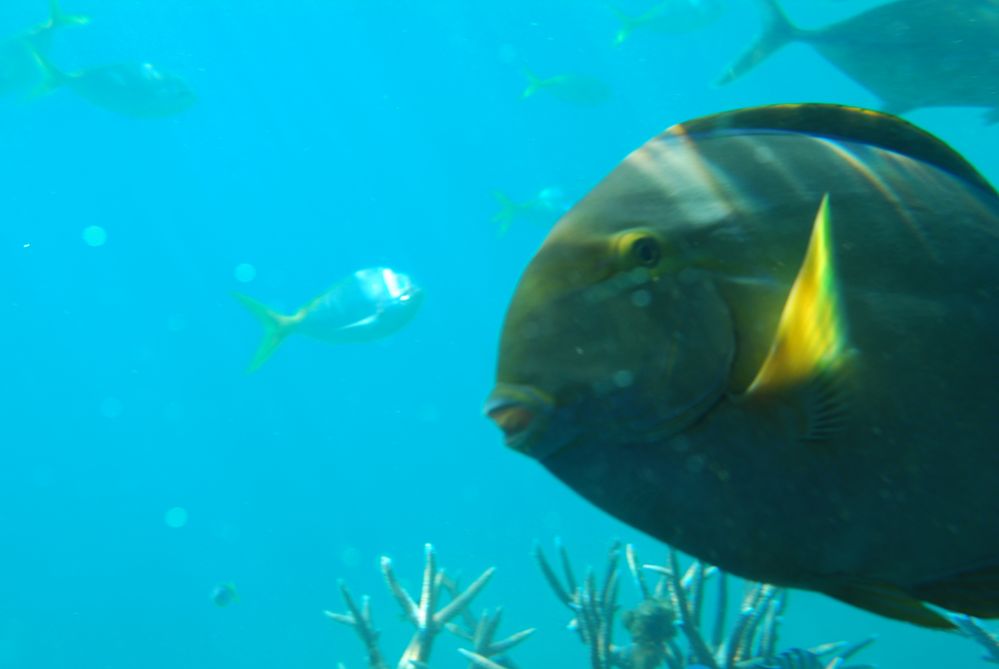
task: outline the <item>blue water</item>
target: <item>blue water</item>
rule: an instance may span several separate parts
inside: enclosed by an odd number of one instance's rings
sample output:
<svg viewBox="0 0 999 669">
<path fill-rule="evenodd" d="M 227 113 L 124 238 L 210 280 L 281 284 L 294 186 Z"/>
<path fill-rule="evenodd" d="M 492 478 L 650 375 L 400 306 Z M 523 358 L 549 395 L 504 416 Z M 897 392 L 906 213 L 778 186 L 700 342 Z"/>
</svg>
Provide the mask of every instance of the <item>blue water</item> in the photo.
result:
<svg viewBox="0 0 999 669">
<path fill-rule="evenodd" d="M 409 588 L 418 587 L 424 541 L 433 543 L 445 568 L 469 580 L 491 564 L 499 571 L 475 606 L 505 606 L 503 630 L 540 629 L 511 655 L 521 668 L 588 666 L 584 647 L 564 628 L 570 616 L 549 592 L 529 554 L 535 539 L 548 546 L 560 535 L 582 565 L 600 565 L 612 539 L 635 542 L 646 561 L 662 562 L 664 548 L 594 509 L 531 461 L 507 450 L 479 410 L 492 382 L 499 326 L 517 278 L 547 231 L 534 223 L 516 224 L 501 238 L 492 222 L 497 188 L 522 201 L 552 185 L 576 200 L 631 150 L 670 123 L 736 106 L 812 99 L 870 105 L 877 101 L 805 47 L 791 46 L 734 86 L 718 89 L 710 83 L 753 37 L 759 20 L 750 3 L 738 3 L 711 29 L 671 38 L 638 33 L 621 48 L 611 46 L 617 25 L 602 2 L 241 1 L 65 0 L 66 11 L 90 13 L 93 24 L 56 33 L 52 58 L 67 69 L 144 59 L 183 76 L 198 93 L 198 104 L 174 118 L 135 121 L 93 106 L 64 89 L 34 101 L 3 100 L 0 106 L 0 324 L 0 669 L 244 668 L 366 666 L 362 648 L 351 631 L 324 618 L 323 609 L 343 611 L 336 580 L 372 597 L 383 651 L 393 666 L 411 632 L 380 579 L 378 556 L 390 555 Z M 244 372 L 261 335 L 259 325 L 229 295 L 238 289 L 280 309 L 295 309 L 356 268 L 382 264 L 410 273 L 427 291 L 424 309 L 407 329 L 380 343 L 340 348 L 301 338 L 291 338 L 257 374 Z M 970 641 L 882 620 L 808 593 L 792 593 L 784 647 L 881 635 L 859 659 L 886 667 L 973 666 L 980 654 Z M 982 126 L 977 110 L 920 111 L 909 118 L 944 137 L 992 178 L 999 176 L 999 131 Z M 574 71 L 602 78 L 614 89 L 609 103 L 588 109 L 541 95 L 522 101 L 521 63 L 546 74 Z M 15 35 L 46 17 L 43 0 L 9 0 L 0 7 L 0 35 Z M 787 0 L 787 9 L 802 24 L 820 25 L 869 5 Z M 452 638 L 440 639 L 433 667 L 465 667 Z M 213 587 L 234 582 L 240 600 L 222 609 L 211 602 Z M 90 225 L 105 230 L 106 243 L 90 247 L 82 237 Z M 251 282 L 236 279 L 241 263 L 256 269 Z M 638 601 L 626 583 L 621 604 Z"/>
</svg>

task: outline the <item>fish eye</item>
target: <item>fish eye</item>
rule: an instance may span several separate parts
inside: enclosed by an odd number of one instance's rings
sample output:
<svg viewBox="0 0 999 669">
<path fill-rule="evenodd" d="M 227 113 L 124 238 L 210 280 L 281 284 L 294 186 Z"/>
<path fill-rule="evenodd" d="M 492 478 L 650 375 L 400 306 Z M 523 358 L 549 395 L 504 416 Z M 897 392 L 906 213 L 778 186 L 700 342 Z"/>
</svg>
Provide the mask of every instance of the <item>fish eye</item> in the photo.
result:
<svg viewBox="0 0 999 669">
<path fill-rule="evenodd" d="M 650 236 L 640 236 L 632 241 L 630 246 L 628 252 L 632 259 L 639 264 L 646 267 L 653 267 L 658 264 L 661 258 L 661 251 L 660 246 L 657 240 Z"/>
</svg>

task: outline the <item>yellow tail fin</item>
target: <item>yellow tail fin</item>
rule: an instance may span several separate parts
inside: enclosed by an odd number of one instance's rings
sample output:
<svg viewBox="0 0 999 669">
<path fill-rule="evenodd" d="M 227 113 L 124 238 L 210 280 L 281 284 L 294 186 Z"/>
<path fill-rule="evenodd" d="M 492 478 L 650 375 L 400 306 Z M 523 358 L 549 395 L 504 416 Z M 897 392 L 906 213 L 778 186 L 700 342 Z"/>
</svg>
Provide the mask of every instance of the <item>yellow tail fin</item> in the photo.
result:
<svg viewBox="0 0 999 669">
<path fill-rule="evenodd" d="M 260 368 L 273 353 L 280 344 L 293 330 L 293 320 L 289 317 L 276 312 L 260 302 L 246 295 L 239 293 L 233 293 L 234 298 L 246 307 L 261 323 L 265 330 L 263 339 L 247 371 L 252 372 Z"/>
<path fill-rule="evenodd" d="M 77 15 L 67 14 L 62 11 L 58 0 L 50 0 L 49 6 L 50 8 L 50 16 L 48 24 L 44 27 L 53 28 L 63 26 L 81 26 L 86 25 L 90 22 L 90 18 L 85 15 Z"/>
<path fill-rule="evenodd" d="M 523 91 L 521 95 L 521 99 L 526 99 L 532 96 L 547 85 L 547 82 L 525 66 L 522 68 L 524 74 L 528 81 L 528 85 Z"/>
</svg>

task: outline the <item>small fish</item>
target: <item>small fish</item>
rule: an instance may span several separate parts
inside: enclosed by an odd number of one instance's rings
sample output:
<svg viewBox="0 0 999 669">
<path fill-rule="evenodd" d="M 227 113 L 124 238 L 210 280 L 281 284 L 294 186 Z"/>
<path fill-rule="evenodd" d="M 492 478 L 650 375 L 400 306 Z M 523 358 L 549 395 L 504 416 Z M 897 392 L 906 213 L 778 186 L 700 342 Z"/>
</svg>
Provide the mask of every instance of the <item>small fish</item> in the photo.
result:
<svg viewBox="0 0 999 669">
<path fill-rule="evenodd" d="M 239 596 L 234 583 L 224 583 L 216 586 L 211 593 L 211 601 L 217 606 L 222 608 L 239 601 Z"/>
<path fill-rule="evenodd" d="M 621 25 L 615 36 L 614 44 L 619 45 L 623 43 L 637 30 L 669 35 L 673 35 L 702 30 L 715 22 L 727 11 L 727 3 L 723 0 L 665 0 L 654 5 L 641 14 L 631 15 L 614 6 L 610 6 L 611 11 L 616 15 Z"/>
<path fill-rule="evenodd" d="M 408 324 L 422 304 L 423 292 L 408 276 L 383 266 L 356 271 L 291 315 L 282 315 L 246 295 L 235 293 L 235 297 L 255 315 L 265 328 L 265 336 L 248 369 L 254 372 L 269 358 L 280 343 L 290 334 L 300 334 L 333 343 L 369 342 L 389 336 Z"/>
<path fill-rule="evenodd" d="M 562 189 L 553 186 L 544 188 L 534 197 L 526 201 L 520 202 L 516 201 L 501 191 L 494 191 L 494 196 L 501 205 L 501 209 L 492 217 L 492 221 L 498 225 L 498 236 L 504 236 L 515 220 L 526 220 L 547 226 L 569 209 Z"/>
<path fill-rule="evenodd" d="M 776 0 L 758 0 L 764 12 L 765 29 L 756 43 L 723 74 L 718 83 L 726 84 L 738 79 L 783 46 L 796 41 L 810 45 L 834 66 L 879 98 L 881 110 L 898 115 L 924 107 L 984 107 L 989 109 L 985 120 L 991 124 L 999 119 L 999 70 L 999 2 L 992 0 L 899 0 L 874 7 L 853 17 L 821 29 L 807 30 L 798 28 L 789 21 Z"/>
<path fill-rule="evenodd" d="M 64 14 L 57 0 L 50 0 L 50 19 L 19 35 L 0 42 L 0 96 L 13 94 L 28 97 L 46 80 L 46 69 L 39 61 L 38 54 L 48 52 L 53 31 L 59 27 L 87 25 L 89 18 L 84 16 Z"/>
<path fill-rule="evenodd" d="M 525 74 L 528 80 L 528 85 L 522 93 L 521 98 L 527 99 L 542 91 L 563 102 L 579 106 L 589 107 L 602 105 L 608 101 L 612 96 L 610 87 L 602 80 L 588 75 L 571 73 L 542 78 L 529 70 L 525 69 Z"/>
<path fill-rule="evenodd" d="M 98 66 L 67 74 L 54 66 L 40 54 L 39 60 L 47 70 L 48 81 L 42 92 L 47 92 L 64 86 L 96 106 L 128 117 L 144 119 L 172 116 L 187 110 L 196 102 L 197 97 L 185 80 L 175 74 L 161 70 L 150 63 L 128 63 Z"/>
<path fill-rule="evenodd" d="M 500 339 L 495 389 L 484 408 L 512 448 L 531 457 L 590 502 L 644 532 L 708 563 L 751 580 L 813 590 L 877 614 L 927 627 L 953 629 L 955 623 L 927 604 L 979 617 L 999 618 L 999 208 L 999 194 L 964 158 L 938 139 L 892 115 L 835 105 L 777 105 L 722 113 L 674 125 L 633 152 L 554 226 L 523 274 L 509 306 Z"/>
</svg>

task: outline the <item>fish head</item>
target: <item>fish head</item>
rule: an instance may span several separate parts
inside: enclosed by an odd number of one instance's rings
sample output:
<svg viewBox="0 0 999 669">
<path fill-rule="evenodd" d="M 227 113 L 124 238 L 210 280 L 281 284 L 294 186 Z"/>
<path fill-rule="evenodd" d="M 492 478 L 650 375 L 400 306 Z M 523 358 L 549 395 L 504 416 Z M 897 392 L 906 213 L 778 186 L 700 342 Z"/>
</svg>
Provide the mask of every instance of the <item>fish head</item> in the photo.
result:
<svg viewBox="0 0 999 669">
<path fill-rule="evenodd" d="M 124 71 L 119 75 L 119 87 L 125 91 L 126 99 L 132 103 L 135 116 L 150 117 L 171 116 L 185 111 L 197 102 L 197 96 L 185 79 L 179 75 L 159 68 L 151 63 L 145 62 L 123 67 L 135 69 L 131 72 Z"/>
<path fill-rule="evenodd" d="M 404 304 L 415 308 L 421 304 L 424 296 L 423 290 L 413 280 L 408 274 L 397 272 L 389 268 L 377 268 L 376 271 L 387 295 L 391 301 L 400 304 Z"/>
<path fill-rule="evenodd" d="M 656 185 L 617 177 L 606 180 L 558 222 L 524 273 L 508 310 L 501 335 L 496 386 L 485 405 L 485 413 L 502 429 L 509 447 L 542 460 L 555 453 L 586 440 L 599 440 L 602 448 L 657 439 L 679 432 L 709 409 L 725 390 L 735 347 L 730 311 L 715 289 L 710 274 L 700 269 L 684 217 Z"/>
<path fill-rule="evenodd" d="M 185 79 L 176 74 L 159 71 L 159 77 L 156 90 L 158 96 L 163 102 L 164 113 L 169 114 L 179 113 L 193 106 L 197 101 L 197 96 Z"/>
</svg>

